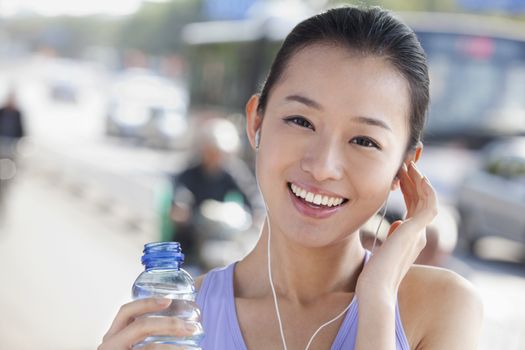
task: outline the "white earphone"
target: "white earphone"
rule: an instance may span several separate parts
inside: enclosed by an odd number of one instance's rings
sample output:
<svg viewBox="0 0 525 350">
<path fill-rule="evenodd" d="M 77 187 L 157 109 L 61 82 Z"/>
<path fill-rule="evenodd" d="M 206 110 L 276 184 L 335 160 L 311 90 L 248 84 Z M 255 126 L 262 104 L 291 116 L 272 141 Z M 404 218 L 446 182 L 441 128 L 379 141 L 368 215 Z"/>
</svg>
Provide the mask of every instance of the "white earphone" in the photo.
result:
<svg viewBox="0 0 525 350">
<path fill-rule="evenodd" d="M 259 128 L 256 132 L 255 137 L 255 147 L 257 151 L 259 149 L 260 141 L 260 130 Z"/>
</svg>

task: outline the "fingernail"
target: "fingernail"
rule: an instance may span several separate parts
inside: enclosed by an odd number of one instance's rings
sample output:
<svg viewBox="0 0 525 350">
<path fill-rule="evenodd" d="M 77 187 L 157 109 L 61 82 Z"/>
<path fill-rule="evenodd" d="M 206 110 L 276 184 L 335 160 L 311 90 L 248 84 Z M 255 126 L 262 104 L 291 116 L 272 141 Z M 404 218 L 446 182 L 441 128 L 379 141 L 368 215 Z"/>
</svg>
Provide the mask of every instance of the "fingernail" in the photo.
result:
<svg viewBox="0 0 525 350">
<path fill-rule="evenodd" d="M 155 298 L 156 303 L 163 306 L 169 306 L 167 305 L 171 304 L 171 299 L 165 298 Z"/>
<path fill-rule="evenodd" d="M 410 161 L 410 165 L 414 168 L 416 167 L 415 163 L 413 162 L 415 161 Z"/>
<path fill-rule="evenodd" d="M 404 171 L 408 171 L 406 164 L 406 163 L 403 162 L 402 167 Z"/>
</svg>

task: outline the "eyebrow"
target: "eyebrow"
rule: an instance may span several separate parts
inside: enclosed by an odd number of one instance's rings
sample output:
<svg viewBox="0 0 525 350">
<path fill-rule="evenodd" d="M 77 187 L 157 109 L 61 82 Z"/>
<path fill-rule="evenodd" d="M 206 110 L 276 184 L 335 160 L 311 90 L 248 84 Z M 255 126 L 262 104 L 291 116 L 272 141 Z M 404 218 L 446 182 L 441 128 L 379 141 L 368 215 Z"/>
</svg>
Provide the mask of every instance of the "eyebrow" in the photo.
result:
<svg viewBox="0 0 525 350">
<path fill-rule="evenodd" d="M 363 123 L 368 125 L 377 126 L 389 131 L 392 132 L 392 130 L 384 121 L 374 118 L 362 116 L 358 116 L 353 118 L 352 119 L 358 122 Z"/>
<path fill-rule="evenodd" d="M 285 98 L 285 100 L 289 101 L 293 101 L 301 103 L 309 107 L 311 107 L 318 110 L 323 110 L 323 107 L 317 102 L 311 99 L 304 96 L 298 95 L 290 95 Z"/>
<path fill-rule="evenodd" d="M 307 97 L 300 95 L 290 95 L 285 98 L 285 100 L 298 102 L 307 106 L 318 110 L 323 111 L 324 109 L 321 104 Z M 392 132 L 392 129 L 382 120 L 370 117 L 362 116 L 358 116 L 351 119 L 361 123 L 380 127 L 384 129 Z"/>
</svg>

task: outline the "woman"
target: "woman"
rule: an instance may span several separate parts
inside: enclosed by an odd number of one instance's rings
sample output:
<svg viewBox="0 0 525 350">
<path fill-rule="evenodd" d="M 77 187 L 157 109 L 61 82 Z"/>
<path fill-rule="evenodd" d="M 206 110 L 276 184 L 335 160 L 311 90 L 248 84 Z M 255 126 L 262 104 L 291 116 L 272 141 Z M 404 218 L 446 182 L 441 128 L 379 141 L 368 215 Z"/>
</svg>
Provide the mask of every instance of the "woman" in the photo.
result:
<svg viewBox="0 0 525 350">
<path fill-rule="evenodd" d="M 202 348 L 218 350 L 249 349 L 475 349 L 482 317 L 481 303 L 468 282 L 448 270 L 412 265 L 425 243 L 425 227 L 436 214 L 436 195 L 428 181 L 414 166 L 423 151 L 420 138 L 428 103 L 428 74 L 424 53 L 413 32 L 389 13 L 378 8 L 346 8 L 334 9 L 301 22 L 287 37 L 274 62 L 261 94 L 252 96 L 246 107 L 248 139 L 257 152 L 257 176 L 268 214 L 256 247 L 241 261 L 197 279 L 198 296 L 206 337 Z M 167 307 L 163 301 L 140 300 L 122 307 L 99 349 L 124 349 L 152 334 L 185 334 L 184 322 L 176 319 L 134 319 L 139 315 Z M 387 202 L 389 192 L 401 188 L 407 207 L 406 219 L 393 224 L 387 241 L 371 255 L 359 242 L 359 228 Z"/>
</svg>

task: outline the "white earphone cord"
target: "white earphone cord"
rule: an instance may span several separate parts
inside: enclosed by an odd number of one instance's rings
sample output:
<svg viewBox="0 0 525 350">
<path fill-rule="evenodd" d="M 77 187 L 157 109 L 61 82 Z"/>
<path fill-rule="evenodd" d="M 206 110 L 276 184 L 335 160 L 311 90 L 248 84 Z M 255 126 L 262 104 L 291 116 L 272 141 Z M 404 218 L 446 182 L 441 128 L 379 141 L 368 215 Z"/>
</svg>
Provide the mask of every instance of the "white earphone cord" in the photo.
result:
<svg viewBox="0 0 525 350">
<path fill-rule="evenodd" d="M 375 250 L 376 243 L 379 231 L 382 223 L 385 217 L 388 205 L 388 201 L 390 193 L 389 193 L 386 200 L 384 210 L 377 228 L 376 231 L 371 251 L 373 253 Z"/>
<path fill-rule="evenodd" d="M 286 342 L 281 318 L 278 303 L 278 301 L 273 281 L 271 269 L 271 228 L 269 218 L 269 211 L 263 198 L 265 205 L 267 213 L 266 219 L 268 228 L 267 252 L 268 272 L 270 285 L 272 292 L 275 308 L 279 326 L 282 343 L 285 350 L 287 350 L 287 346 Z M 304 350 L 308 350 L 314 339 L 317 334 L 325 327 L 334 322 L 345 314 L 351 306 L 351 301 L 345 308 L 342 312 L 332 319 L 327 322 L 323 324 L 314 332 L 306 346 Z M 373 242 L 372 253 L 374 250 L 378 233 L 386 213 L 388 201 L 388 197 L 386 203 L 380 222 L 376 231 L 375 237 Z"/>
</svg>

